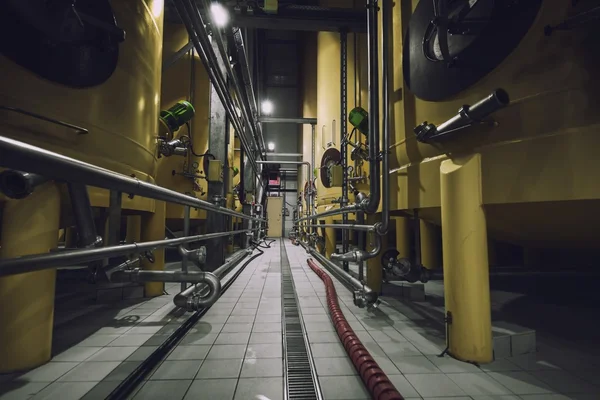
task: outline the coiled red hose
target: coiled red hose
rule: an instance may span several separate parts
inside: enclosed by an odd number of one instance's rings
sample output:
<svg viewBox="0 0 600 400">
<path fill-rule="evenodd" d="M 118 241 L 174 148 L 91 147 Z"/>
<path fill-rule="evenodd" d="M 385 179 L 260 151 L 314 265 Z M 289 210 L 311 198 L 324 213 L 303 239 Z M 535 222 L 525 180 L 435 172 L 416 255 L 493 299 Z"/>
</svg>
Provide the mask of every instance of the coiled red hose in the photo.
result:
<svg viewBox="0 0 600 400">
<path fill-rule="evenodd" d="M 399 393 L 383 371 L 374 360 L 351 328 L 339 306 L 337 295 L 333 282 L 329 275 L 322 270 L 311 258 L 307 260 L 309 266 L 320 278 L 324 283 L 326 290 L 327 301 L 330 313 L 332 319 L 338 335 L 347 353 L 374 400 L 404 400 L 403 396 Z"/>
</svg>

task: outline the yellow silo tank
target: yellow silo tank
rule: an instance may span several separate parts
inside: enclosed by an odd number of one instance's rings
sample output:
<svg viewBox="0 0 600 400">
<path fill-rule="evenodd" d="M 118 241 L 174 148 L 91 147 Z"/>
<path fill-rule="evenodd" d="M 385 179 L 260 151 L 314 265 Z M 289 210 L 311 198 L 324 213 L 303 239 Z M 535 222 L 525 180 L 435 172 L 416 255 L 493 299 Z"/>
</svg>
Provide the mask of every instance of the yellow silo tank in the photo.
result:
<svg viewBox="0 0 600 400">
<path fill-rule="evenodd" d="M 181 100 L 190 101 L 190 95 L 193 90 L 193 103 L 195 114 L 190 123 L 191 133 L 186 126 L 182 126 L 174 135 L 176 137 L 187 136 L 191 138 L 193 146 L 193 153 L 189 150 L 186 156 L 160 157 L 157 180 L 160 185 L 179 192 L 188 194 L 206 201 L 208 192 L 207 181 L 200 177 L 205 175 L 204 166 L 205 157 L 199 157 L 193 154 L 202 155 L 208 151 L 209 109 L 210 83 L 205 69 L 196 52 L 192 61 L 191 52 L 184 55 L 178 60 L 163 71 L 161 97 L 161 108 L 165 110 Z M 163 60 L 167 61 L 171 59 L 175 53 L 188 43 L 189 39 L 186 28 L 180 24 L 165 24 L 164 35 Z M 167 223 L 174 229 L 181 230 L 184 214 L 184 206 L 173 204 L 167 204 Z M 206 218 L 206 210 L 190 209 L 190 218 L 197 222 Z M 191 82 L 193 76 L 194 86 L 192 91 Z"/>
<path fill-rule="evenodd" d="M 407 62 L 405 36 L 411 16 L 420 3 L 413 0 L 412 5 L 395 3 L 393 14 L 394 23 L 393 92 L 403 94 L 393 100 L 393 144 L 395 153 L 392 178 L 392 202 L 397 210 L 419 209 L 421 218 L 442 226 L 443 262 L 446 291 L 446 308 L 454 317 L 450 326 L 450 350 L 454 356 L 468 361 L 488 362 L 492 358 L 489 305 L 487 237 L 535 247 L 573 248 L 578 247 L 597 248 L 597 208 L 600 204 L 600 195 L 594 163 L 599 142 L 600 116 L 598 109 L 600 102 L 598 71 L 600 60 L 592 49 L 599 36 L 593 24 L 583 24 L 576 29 L 556 31 L 548 35 L 547 27 L 559 25 L 570 17 L 586 11 L 586 5 L 547 0 L 527 2 L 527 8 L 539 4 L 528 27 L 513 49 L 487 74 L 462 90 L 429 102 L 413 95 L 400 62 Z M 480 124 L 454 133 L 443 142 L 427 144 L 417 142 L 413 129 L 424 121 L 438 125 L 453 117 L 463 105 L 472 105 L 500 87 L 510 95 L 510 105 L 492 115 L 493 125 Z M 511 25 L 501 35 L 508 35 Z"/>
<path fill-rule="evenodd" d="M 163 0 L 122 0 L 112 2 L 112 10 L 117 26 L 126 32 L 125 40 L 118 45 L 118 58 L 113 72 L 93 85 L 67 85 L 44 78 L 13 61 L 14 56 L 0 55 L 1 74 L 0 83 L 0 129 L 3 135 L 127 175 L 134 175 L 140 180 L 154 182 L 157 162 L 156 141 L 160 89 L 162 50 Z M 53 321 L 55 269 L 0 278 L 0 373 L 29 369 L 47 362 L 51 356 Z M 46 252 L 56 248 L 60 226 L 61 194 L 55 183 L 50 182 L 38 187 L 32 195 L 22 200 L 3 199 L 2 242 L 0 257 L 8 258 Z M 123 195 L 123 209 L 154 212 L 156 202 L 136 196 L 132 199 Z M 108 191 L 89 187 L 93 207 L 108 207 Z M 18 110 L 85 128 L 87 133 L 13 111 Z M 5 8 L 2 13 L 5 19 L 12 9 Z M 101 3 L 81 3 L 95 6 Z M 66 63 L 66 70 L 74 66 Z M 37 67 L 44 63 L 43 56 Z M 25 45 L 25 51 L 32 51 Z"/>
</svg>

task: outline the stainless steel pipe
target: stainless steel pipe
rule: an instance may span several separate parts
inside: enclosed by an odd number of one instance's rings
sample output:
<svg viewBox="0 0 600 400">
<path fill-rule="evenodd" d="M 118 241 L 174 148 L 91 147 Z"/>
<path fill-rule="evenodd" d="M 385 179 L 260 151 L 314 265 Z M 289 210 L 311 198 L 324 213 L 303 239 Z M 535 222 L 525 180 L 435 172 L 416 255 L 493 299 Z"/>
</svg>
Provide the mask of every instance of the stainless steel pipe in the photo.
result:
<svg viewBox="0 0 600 400">
<path fill-rule="evenodd" d="M 297 241 L 332 274 L 333 274 L 353 292 L 354 296 L 354 303 L 359 307 L 363 307 L 376 306 L 378 301 L 378 294 L 366 285 L 342 269 L 300 240 Z"/>
<path fill-rule="evenodd" d="M 357 250 L 352 251 L 340 254 L 336 253 L 332 253 L 330 257 L 332 261 L 351 262 L 355 262 L 358 263 L 374 258 L 378 255 L 381 250 L 382 243 L 381 242 L 381 237 L 377 232 L 373 235 L 374 237 L 375 245 L 371 251 Z"/>
<path fill-rule="evenodd" d="M 49 179 L 41 175 L 21 171 L 11 170 L 6 170 L 0 173 L 0 191 L 9 198 L 14 199 L 22 199 L 30 195 L 36 187 L 48 181 Z"/>
<path fill-rule="evenodd" d="M 0 137 L 0 166 L 18 169 L 46 176 L 48 178 L 93 186 L 115 191 L 188 206 L 246 219 L 253 219 L 250 216 L 171 190 L 96 166 L 5 137 Z"/>
<path fill-rule="evenodd" d="M 184 308 L 187 311 L 196 311 L 207 306 L 208 301 L 206 292 L 207 286 L 201 283 L 193 285 L 176 295 L 173 300 L 174 304 L 178 307 Z M 235 253 L 220 267 L 215 270 L 212 274 L 217 277 L 217 281 L 246 257 L 252 253 L 252 250 L 246 249 Z M 210 295 L 210 286 L 208 286 L 209 290 Z"/>
<path fill-rule="evenodd" d="M 148 242 L 77 250 L 73 250 L 34 255 L 23 256 L 9 259 L 4 259 L 0 260 L 0 276 L 4 276 L 53 268 L 72 265 L 83 264 L 101 259 L 140 253 L 166 247 L 174 246 L 178 246 L 182 244 L 195 242 L 249 232 L 249 230 L 240 230 L 236 231 L 212 233 L 187 237 L 154 241 Z"/>
</svg>

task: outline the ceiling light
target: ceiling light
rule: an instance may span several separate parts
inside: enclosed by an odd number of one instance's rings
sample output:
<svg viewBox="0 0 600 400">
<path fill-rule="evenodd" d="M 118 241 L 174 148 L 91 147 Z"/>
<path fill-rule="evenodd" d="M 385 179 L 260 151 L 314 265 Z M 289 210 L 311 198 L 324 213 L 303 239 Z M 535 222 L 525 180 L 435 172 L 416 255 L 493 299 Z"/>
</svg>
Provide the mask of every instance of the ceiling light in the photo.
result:
<svg viewBox="0 0 600 400">
<path fill-rule="evenodd" d="M 266 100 L 262 102 L 262 112 L 267 115 L 271 114 L 273 112 L 274 108 L 274 107 L 273 103 L 269 100 Z"/>
<path fill-rule="evenodd" d="M 221 4 L 217 2 L 211 3 L 211 9 L 212 19 L 214 23 L 217 27 L 221 28 L 227 25 L 229 21 L 230 16 L 228 10 Z"/>
</svg>

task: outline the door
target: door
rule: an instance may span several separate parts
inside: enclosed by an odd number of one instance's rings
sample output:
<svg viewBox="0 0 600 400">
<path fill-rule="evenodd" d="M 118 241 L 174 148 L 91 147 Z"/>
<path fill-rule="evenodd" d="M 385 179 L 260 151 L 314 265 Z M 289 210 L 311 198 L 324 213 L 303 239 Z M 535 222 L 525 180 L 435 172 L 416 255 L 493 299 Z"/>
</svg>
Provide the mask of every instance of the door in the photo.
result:
<svg viewBox="0 0 600 400">
<path fill-rule="evenodd" d="M 282 223 L 283 197 L 267 197 L 267 212 L 268 226 L 267 237 L 282 237 Z"/>
</svg>

